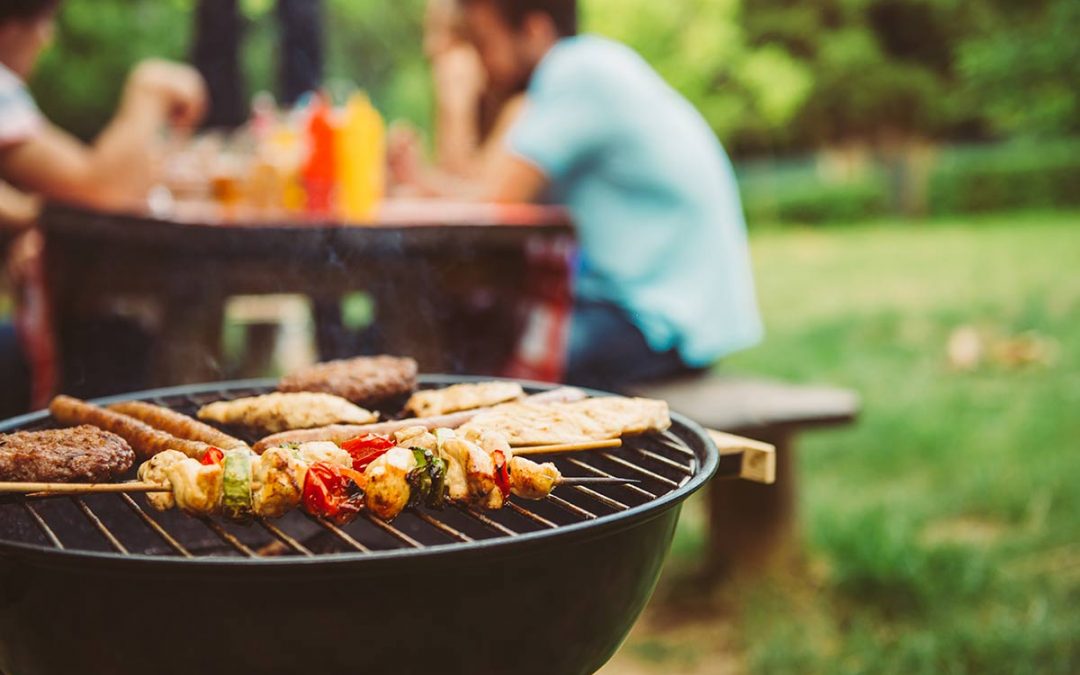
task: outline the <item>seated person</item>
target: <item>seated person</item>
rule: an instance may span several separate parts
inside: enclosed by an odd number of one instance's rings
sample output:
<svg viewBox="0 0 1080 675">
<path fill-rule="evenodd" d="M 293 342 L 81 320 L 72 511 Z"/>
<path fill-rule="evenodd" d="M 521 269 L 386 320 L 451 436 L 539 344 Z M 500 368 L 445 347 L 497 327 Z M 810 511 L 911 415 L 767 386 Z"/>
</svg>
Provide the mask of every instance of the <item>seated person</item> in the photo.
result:
<svg viewBox="0 0 1080 675">
<path fill-rule="evenodd" d="M 504 92 L 490 86 L 483 64 L 465 32 L 464 18 L 457 0 L 431 0 L 428 5 L 425 26 L 424 50 L 432 66 L 436 104 L 436 165 L 447 171 L 462 176 L 473 176 L 481 171 L 486 158 L 498 151 L 510 126 L 519 113 L 522 96 L 520 91 Z"/>
<path fill-rule="evenodd" d="M 53 37 L 54 17 L 60 0 L 18 0 L 0 5 L 0 179 L 28 192 L 46 197 L 110 207 L 141 199 L 152 184 L 154 174 L 152 149 L 163 125 L 192 127 L 201 119 L 206 103 L 203 81 L 194 68 L 156 59 L 139 64 L 128 77 L 117 113 L 92 145 L 87 146 L 42 118 L 24 84 L 42 50 Z"/>
<path fill-rule="evenodd" d="M 506 135 L 519 114 L 524 97 L 522 90 L 502 90 L 491 85 L 476 49 L 468 39 L 460 4 L 457 0 L 430 0 L 427 7 L 424 31 L 424 52 L 431 64 L 435 97 L 434 171 L 422 159 L 420 136 L 406 123 L 395 123 L 390 133 L 388 152 L 392 163 L 399 167 L 409 166 L 404 173 L 422 178 L 400 182 L 395 186 L 399 194 L 415 196 L 443 196 L 459 192 L 463 188 L 458 179 L 470 179 L 484 175 L 503 147 Z"/>
<path fill-rule="evenodd" d="M 721 357 L 759 342 L 762 332 L 755 296 L 744 221 L 732 167 L 718 140 L 699 113 L 628 47 L 600 37 L 578 36 L 576 0 L 463 0 L 467 28 L 493 85 L 506 90 L 525 89 L 525 103 L 498 154 L 481 176 L 449 195 L 498 202 L 554 201 L 568 206 L 575 221 L 583 258 L 576 282 L 566 380 L 575 384 L 617 389 L 628 384 L 707 367 Z M 434 193 L 446 186 L 406 163 L 393 163 L 397 179 L 423 183 Z"/>
<path fill-rule="evenodd" d="M 24 192 L 41 197 L 108 207 L 138 204 L 152 185 L 154 157 L 152 151 L 163 125 L 191 128 L 200 120 L 206 103 L 202 78 L 188 66 L 157 60 L 139 64 L 127 79 L 118 112 L 92 145 L 86 145 L 50 123 L 42 117 L 24 83 L 43 49 L 53 37 L 54 19 L 60 0 L 11 0 L 0 4 L 0 179 Z M 0 379 L 8 390 L 3 402 L 24 400 L 27 388 L 25 360 L 20 355 L 9 324 L 0 326 Z M 23 326 L 46 314 L 39 306 L 23 312 Z M 40 251 L 40 244 L 29 240 L 11 248 L 17 251 Z M 41 264 L 20 254 L 18 270 Z M 19 412 L 11 404 L 0 412 L 4 417 Z M 43 344 L 40 334 L 35 340 L 21 342 L 39 347 Z M 20 297 L 41 298 L 40 292 L 20 293 Z M 48 360 L 36 353 L 33 362 Z M 25 218 L 15 220 L 26 230 Z"/>
</svg>

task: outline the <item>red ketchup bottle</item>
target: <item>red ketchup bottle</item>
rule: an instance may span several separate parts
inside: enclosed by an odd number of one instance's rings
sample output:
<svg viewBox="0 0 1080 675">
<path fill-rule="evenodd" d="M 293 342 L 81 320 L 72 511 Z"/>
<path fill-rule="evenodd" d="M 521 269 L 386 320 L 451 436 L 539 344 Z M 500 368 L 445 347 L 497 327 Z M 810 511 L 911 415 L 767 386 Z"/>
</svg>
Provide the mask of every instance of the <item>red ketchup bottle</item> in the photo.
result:
<svg viewBox="0 0 1080 675">
<path fill-rule="evenodd" d="M 335 171 L 335 132 L 331 117 L 331 109 L 325 97 L 321 94 L 316 96 L 311 109 L 307 127 L 309 153 L 302 174 L 307 197 L 306 209 L 309 214 L 323 216 L 331 214 L 334 205 Z"/>
</svg>

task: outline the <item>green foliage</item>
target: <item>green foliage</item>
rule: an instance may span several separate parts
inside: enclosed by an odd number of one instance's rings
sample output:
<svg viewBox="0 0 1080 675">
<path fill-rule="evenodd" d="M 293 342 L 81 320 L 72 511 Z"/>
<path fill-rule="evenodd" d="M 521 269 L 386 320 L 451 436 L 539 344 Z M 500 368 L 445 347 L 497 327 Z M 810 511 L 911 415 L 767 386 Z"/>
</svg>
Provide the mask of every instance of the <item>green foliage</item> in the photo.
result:
<svg viewBox="0 0 1080 675">
<path fill-rule="evenodd" d="M 128 70 L 141 59 L 153 56 L 185 60 L 189 50 L 197 0 L 95 0 L 91 2 L 65 2 L 60 13 L 55 44 L 43 55 L 30 85 L 40 107 L 50 119 L 84 138 L 90 138 L 104 126 L 115 107 Z M 430 80 L 420 48 L 423 0 L 399 0 L 389 3 L 378 0 L 326 0 L 327 82 L 348 81 L 371 91 L 378 106 L 390 117 L 407 117 L 424 126 L 430 122 Z M 277 31 L 273 0 L 244 0 L 241 5 L 247 27 L 241 62 L 249 96 L 260 90 L 275 90 Z"/>
<path fill-rule="evenodd" d="M 1076 207 L 1080 201 L 1080 137 L 1048 140 L 1026 140 L 1000 144 L 942 147 L 931 158 L 932 167 L 925 177 L 925 212 L 936 215 L 963 214 L 1026 208 Z M 804 160 L 746 162 L 737 167 L 746 218 L 753 225 L 772 223 L 792 223 L 813 224 L 846 223 L 887 216 L 894 212 L 893 193 L 896 188 L 880 160 L 871 161 L 853 176 L 841 179 L 824 175 L 816 162 Z"/>
<path fill-rule="evenodd" d="M 764 137 L 775 130 L 784 128 L 803 104 L 812 83 L 811 74 L 804 65 L 774 45 L 750 45 L 740 20 L 741 0 L 687 0 L 678 3 L 647 0 L 585 0 L 583 7 L 585 28 L 625 42 L 634 47 L 674 87 L 694 102 L 722 139 L 744 133 Z"/>
<path fill-rule="evenodd" d="M 793 223 L 816 224 L 833 222 L 844 223 L 880 216 L 888 211 L 888 196 L 886 186 L 880 175 L 874 172 L 855 180 L 832 182 L 823 180 L 813 168 L 793 175 L 780 173 L 774 176 L 764 173 L 755 177 L 741 180 L 744 209 L 749 223 Z"/>
<path fill-rule="evenodd" d="M 746 611 L 712 634 L 740 631 L 750 673 L 985 673 L 1075 673 L 1080 660 L 1080 576 L 1076 571 L 1080 530 L 1080 496 L 1073 477 L 1080 474 L 1077 359 L 1080 354 L 1080 276 L 1066 273 L 1080 257 L 1080 211 L 1067 213 L 1015 213 L 908 225 L 892 222 L 833 230 L 773 230 L 754 234 L 751 241 L 768 334 L 763 345 L 729 359 L 723 369 L 797 381 L 824 382 L 857 390 L 863 398 L 863 415 L 854 427 L 802 436 L 796 458 L 809 563 L 791 576 L 776 574 L 753 588 L 741 585 Z M 1032 330 L 1060 345 L 1054 363 L 1015 369 L 989 365 L 969 374 L 950 371 L 944 353 L 950 332 L 963 324 L 1006 336 Z"/>
<path fill-rule="evenodd" d="M 152 56 L 180 59 L 185 55 L 190 38 L 190 22 L 185 18 L 191 4 L 191 0 L 94 0 L 94 2 L 66 2 L 58 20 L 55 44 L 43 55 L 31 83 L 35 98 L 44 113 L 57 124 L 85 138 L 94 134 L 102 127 L 116 106 L 128 70 L 139 60 Z"/>
<path fill-rule="evenodd" d="M 1064 207 L 1080 205 L 1080 139 L 1063 139 L 1045 143 L 1022 142 L 996 147 L 952 152 L 945 155 L 936 167 L 930 178 L 928 203 L 932 213 L 964 213 L 1038 207 Z"/>
<path fill-rule="evenodd" d="M 1080 133 L 1080 41 L 1074 39 L 1080 13 L 1076 0 L 976 0 L 678 0 L 581 0 L 585 28 L 625 41 L 639 51 L 677 89 L 693 102 L 736 156 L 810 150 L 853 139 L 874 144 L 884 138 L 922 137 L 952 139 Z M 42 108 L 53 120 L 86 138 L 101 128 L 114 107 L 126 73 L 137 60 L 153 55 L 181 59 L 187 55 L 196 0 L 70 0 L 63 5 L 56 45 L 44 58 L 31 86 Z M 421 49 L 423 0 L 326 0 L 327 81 L 347 80 L 367 89 L 388 118 L 405 117 L 426 128 L 431 122 L 430 76 Z M 248 93 L 273 88 L 278 43 L 273 0 L 242 0 L 247 25 L 244 62 Z M 843 213 L 864 214 L 870 194 L 854 197 L 845 189 Z M 830 210 L 819 205 L 794 209 L 828 219 Z"/>
<path fill-rule="evenodd" d="M 1058 135 L 1080 132 L 1080 40 L 1076 34 L 1080 23 L 1080 4 L 1072 0 L 1050 0 L 1030 3 L 1002 3 L 1001 13 L 985 18 L 985 26 L 977 36 L 960 46 L 958 52 L 959 68 L 971 99 L 984 110 L 990 124 L 1001 133 L 1025 135 Z"/>
</svg>

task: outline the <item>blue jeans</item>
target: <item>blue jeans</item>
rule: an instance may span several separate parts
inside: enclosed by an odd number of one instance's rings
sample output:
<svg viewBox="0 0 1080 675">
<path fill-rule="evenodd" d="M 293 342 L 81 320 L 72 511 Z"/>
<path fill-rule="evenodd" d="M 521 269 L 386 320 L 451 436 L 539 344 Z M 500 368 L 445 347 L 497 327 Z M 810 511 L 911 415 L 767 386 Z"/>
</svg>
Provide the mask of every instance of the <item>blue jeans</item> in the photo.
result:
<svg viewBox="0 0 1080 675">
<path fill-rule="evenodd" d="M 633 384 L 690 373 L 696 370 L 686 365 L 674 349 L 658 353 L 651 349 L 642 333 L 623 310 L 614 304 L 576 299 L 571 318 L 568 361 L 564 380 L 568 384 L 618 392 Z"/>
</svg>

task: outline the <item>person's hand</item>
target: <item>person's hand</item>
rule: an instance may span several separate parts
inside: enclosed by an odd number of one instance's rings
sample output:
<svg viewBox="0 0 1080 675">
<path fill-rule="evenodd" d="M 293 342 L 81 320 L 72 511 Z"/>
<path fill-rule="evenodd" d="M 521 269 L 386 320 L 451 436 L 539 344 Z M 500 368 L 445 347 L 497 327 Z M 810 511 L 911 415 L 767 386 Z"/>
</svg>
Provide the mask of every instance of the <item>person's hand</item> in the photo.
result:
<svg viewBox="0 0 1080 675">
<path fill-rule="evenodd" d="M 432 71 L 437 104 L 441 107 L 457 110 L 478 110 L 480 100 L 487 86 L 487 77 L 480 59 L 471 45 L 460 43 L 444 51 L 432 60 Z"/>
<path fill-rule="evenodd" d="M 420 135 L 415 128 L 405 122 L 396 122 L 390 128 L 387 139 L 387 159 L 391 177 L 395 184 L 411 184 L 415 182 L 422 171 L 425 161 L 423 155 Z"/>
<path fill-rule="evenodd" d="M 173 127 L 190 128 L 196 126 L 202 119 L 206 111 L 208 95 L 205 83 L 198 71 L 188 65 L 159 59 L 151 59 L 139 63 L 129 76 L 125 95 L 130 100 L 134 100 L 141 104 L 154 105 Z"/>
</svg>

